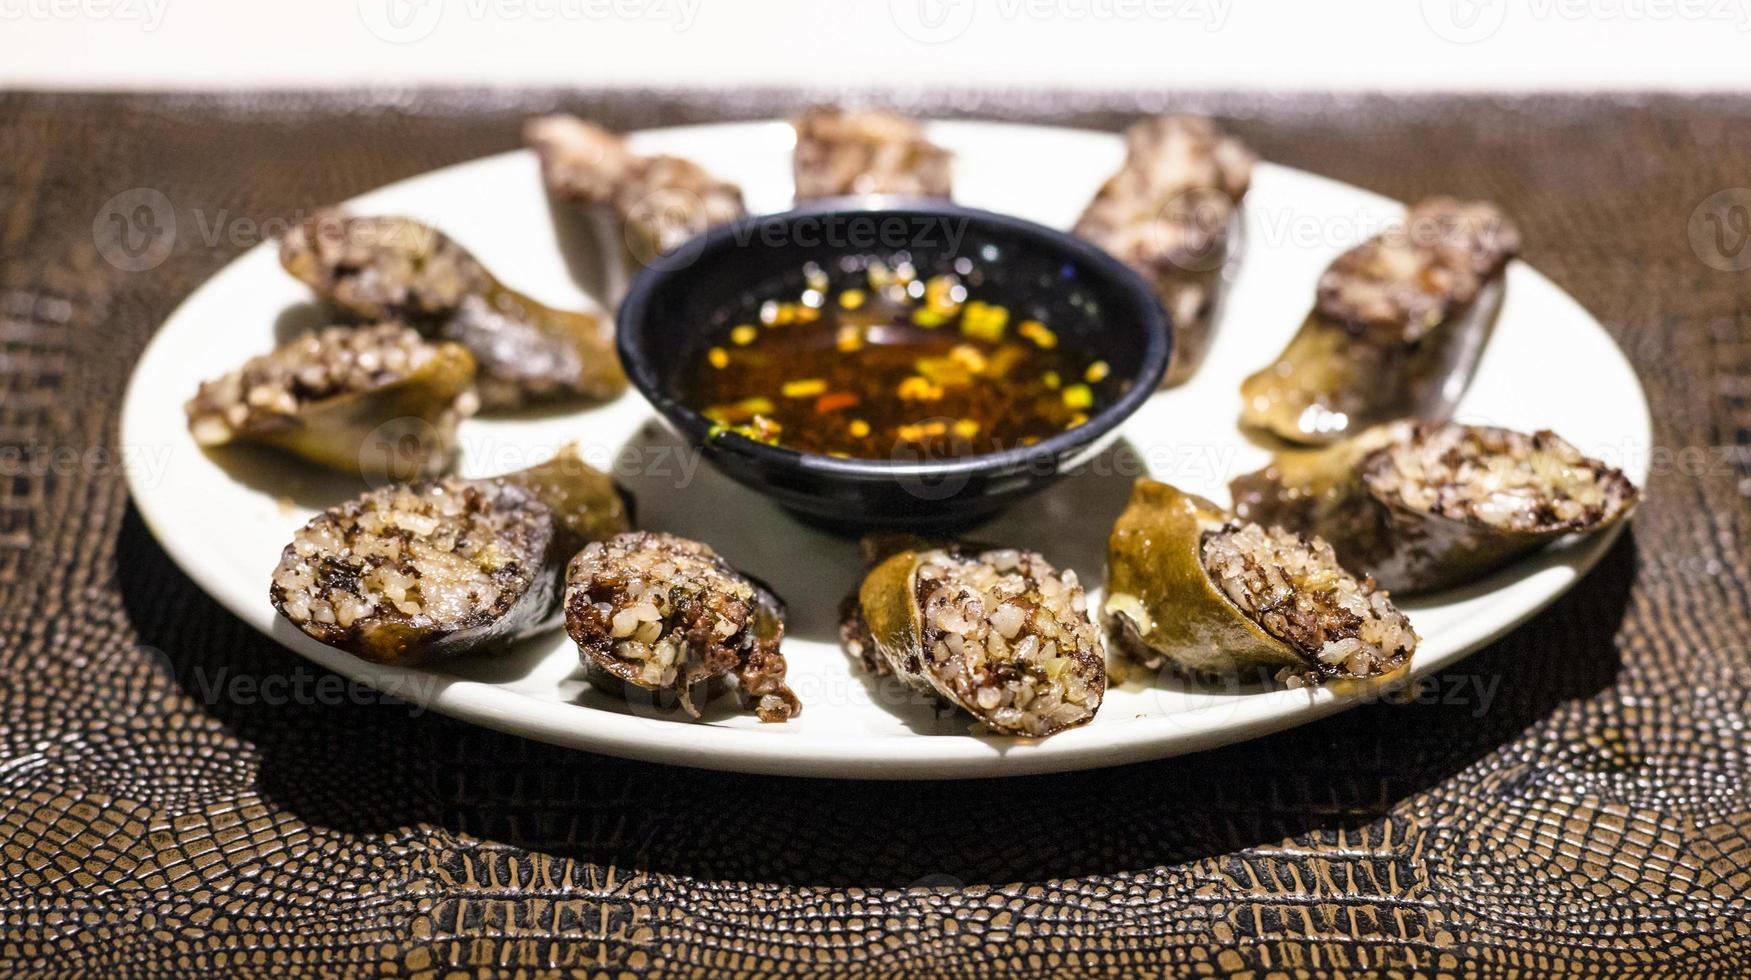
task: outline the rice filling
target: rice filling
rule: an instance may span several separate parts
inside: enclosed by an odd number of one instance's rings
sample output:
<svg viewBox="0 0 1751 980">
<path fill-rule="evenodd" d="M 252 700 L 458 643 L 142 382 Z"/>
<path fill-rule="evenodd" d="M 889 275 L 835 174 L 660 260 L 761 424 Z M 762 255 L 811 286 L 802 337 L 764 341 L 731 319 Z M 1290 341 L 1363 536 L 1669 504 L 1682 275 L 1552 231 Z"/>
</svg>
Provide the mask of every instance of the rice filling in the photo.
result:
<svg viewBox="0 0 1751 980">
<path fill-rule="evenodd" d="M 698 717 L 694 691 L 710 680 L 730 674 L 736 676 L 743 701 L 764 721 L 783 721 L 800 711 L 800 703 L 784 682 L 785 662 L 778 649 L 783 623 L 776 602 L 704 544 L 662 533 L 630 532 L 589 545 L 573 559 L 567 573 L 566 619 L 568 631 L 587 663 L 620 680 L 645 689 L 675 692 L 688 714 Z"/>
<path fill-rule="evenodd" d="M 794 155 L 795 196 L 800 199 L 856 194 L 900 194 L 947 198 L 951 190 L 950 153 L 925 139 L 922 127 L 914 120 L 886 111 L 848 112 L 834 108 L 814 108 L 795 120 L 796 144 Z"/>
<path fill-rule="evenodd" d="M 1291 647 L 1307 663 L 1306 669 L 1284 668 L 1277 678 L 1293 688 L 1340 676 L 1369 677 L 1392 671 L 1410 659 L 1418 640 L 1408 620 L 1368 576 L 1359 580 L 1339 566 L 1330 546 L 1322 540 L 1236 520 L 1204 535 L 1201 545 L 1202 563 L 1213 584 L 1243 613 L 1267 633 Z"/>
<path fill-rule="evenodd" d="M 1454 425 L 1420 425 L 1367 455 L 1359 467 L 1370 492 L 1384 503 L 1412 511 L 1519 533 L 1550 533 L 1590 528 L 1619 515 L 1634 499 L 1635 491 L 1621 471 L 1583 455 L 1578 449 L 1548 430 L 1529 435 L 1505 429 Z"/>
<path fill-rule="evenodd" d="M 552 512 L 524 489 L 500 482 L 446 478 L 428 483 L 385 487 L 318 515 L 299 530 L 284 551 L 272 578 L 271 597 L 282 615 L 319 641 L 356 652 L 389 642 L 393 653 L 406 653 L 406 643 L 490 624 L 525 599 L 540 576 L 553 534 Z"/>
<path fill-rule="evenodd" d="M 1037 553 L 1010 548 L 977 552 L 943 549 L 918 554 L 912 577 L 918 631 L 916 648 L 904 651 L 879 648 L 857 604 L 843 632 L 849 651 L 877 673 L 897 672 L 905 680 L 968 711 L 998 733 L 1039 737 L 1088 722 L 1098 709 L 1105 690 L 1104 652 L 1099 632 L 1089 614 L 1087 598 L 1073 570 L 1057 571 Z"/>
<path fill-rule="evenodd" d="M 291 229 L 282 241 L 281 260 L 287 269 L 326 299 L 356 316 L 426 325 L 450 316 L 468 296 L 484 293 L 495 285 L 485 267 L 453 239 L 417 222 L 398 218 L 351 217 L 331 209 Z"/>
<path fill-rule="evenodd" d="M 1325 271 L 1318 283 L 1316 307 L 1320 314 L 1358 333 L 1371 333 L 1408 343 L 1415 342 L 1477 296 L 1520 246 L 1518 231 L 1497 209 L 1486 203 L 1432 197 L 1411 207 L 1404 222 L 1342 253 Z"/>
<path fill-rule="evenodd" d="M 704 230 L 733 220 L 745 213 L 741 193 L 735 185 L 719 180 L 690 160 L 664 155 L 645 156 L 631 151 L 624 138 L 598 126 L 570 116 L 549 116 L 530 121 L 524 135 L 540 159 L 544 183 L 551 192 L 570 201 L 605 208 L 629 228 L 628 242 L 636 238 L 641 249 L 651 249 L 653 254 L 636 256 L 643 259 L 670 253 Z"/>
<path fill-rule="evenodd" d="M 1075 231 L 1145 274 L 1206 269 L 1219 249 L 1225 247 L 1234 211 L 1249 188 L 1255 157 L 1242 142 L 1222 132 L 1206 118 L 1167 115 L 1139 122 L 1127 131 L 1127 156 L 1124 166 L 1105 183 L 1078 221 Z M 1195 313 L 1196 308 L 1170 311 L 1178 315 Z"/>
<path fill-rule="evenodd" d="M 423 339 L 415 330 L 397 324 L 388 323 L 356 328 L 335 326 L 301 336 L 276 351 L 249 359 L 240 369 L 200 385 L 197 394 L 186 406 L 191 432 L 201 445 L 221 445 L 244 433 L 277 429 L 295 425 L 300 411 L 313 404 L 344 395 L 373 391 L 400 382 L 429 365 L 437 355 L 438 346 Z M 441 433 L 452 432 L 459 421 L 475 411 L 478 401 L 470 390 L 463 390 L 432 424 Z"/>
</svg>

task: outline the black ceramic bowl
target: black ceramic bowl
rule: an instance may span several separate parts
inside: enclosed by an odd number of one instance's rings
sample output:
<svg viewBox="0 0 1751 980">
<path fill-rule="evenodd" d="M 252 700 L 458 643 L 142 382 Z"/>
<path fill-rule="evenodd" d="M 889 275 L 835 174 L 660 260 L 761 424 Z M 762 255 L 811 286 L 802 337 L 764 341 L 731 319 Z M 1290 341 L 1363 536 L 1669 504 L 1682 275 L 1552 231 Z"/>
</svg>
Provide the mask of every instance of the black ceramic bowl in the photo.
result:
<svg viewBox="0 0 1751 980">
<path fill-rule="evenodd" d="M 785 213 L 750 217 L 705 233 L 641 272 L 618 309 L 618 350 L 631 381 L 667 420 L 723 472 L 810 519 L 849 531 L 875 527 L 930 529 L 969 523 L 1043 487 L 1098 452 L 1159 385 L 1169 360 L 1171 337 L 1166 315 L 1145 281 L 1098 248 L 1070 234 L 1017 218 L 932 200 L 866 197 L 820 200 Z M 1099 357 L 1111 365 L 1118 395 L 1082 425 L 1023 448 L 950 458 L 844 459 L 801 452 L 722 432 L 680 397 L 686 374 L 720 330 L 727 310 L 740 308 L 813 262 L 832 269 L 843 256 L 893 256 L 905 252 L 922 276 L 965 255 L 986 271 L 978 297 L 1048 323 L 1064 344 Z"/>
</svg>

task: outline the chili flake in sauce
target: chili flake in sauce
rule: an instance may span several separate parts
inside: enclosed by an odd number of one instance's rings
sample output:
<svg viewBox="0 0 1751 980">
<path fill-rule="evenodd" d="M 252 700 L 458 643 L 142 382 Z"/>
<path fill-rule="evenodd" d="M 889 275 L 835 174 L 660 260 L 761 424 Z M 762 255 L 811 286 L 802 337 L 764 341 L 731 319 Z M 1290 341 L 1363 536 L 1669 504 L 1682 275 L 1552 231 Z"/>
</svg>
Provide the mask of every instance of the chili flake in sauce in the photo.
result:
<svg viewBox="0 0 1751 980">
<path fill-rule="evenodd" d="M 801 291 L 786 290 L 787 299 L 762 299 L 737 312 L 695 359 L 683 384 L 686 398 L 722 429 L 803 452 L 867 459 L 968 456 L 1025 446 L 1080 425 L 1111 401 L 1110 366 L 1065 344 L 1048 324 L 1019 315 L 1003 304 L 971 297 L 969 287 L 981 279 L 964 258 L 954 271 L 923 277 L 901 256 L 891 263 L 870 259 L 848 260 L 835 281 L 818 265 L 805 266 Z"/>
</svg>

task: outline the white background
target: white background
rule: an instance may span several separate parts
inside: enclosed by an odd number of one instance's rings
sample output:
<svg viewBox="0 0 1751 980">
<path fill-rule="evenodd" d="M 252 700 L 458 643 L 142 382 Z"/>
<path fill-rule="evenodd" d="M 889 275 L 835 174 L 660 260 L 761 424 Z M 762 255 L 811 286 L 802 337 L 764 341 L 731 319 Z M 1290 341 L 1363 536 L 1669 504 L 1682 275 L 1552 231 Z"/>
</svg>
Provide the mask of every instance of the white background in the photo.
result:
<svg viewBox="0 0 1751 980">
<path fill-rule="evenodd" d="M 0 86 L 50 88 L 214 88 L 410 84 L 677 85 L 784 84 L 904 87 L 1129 86 L 1241 89 L 1730 89 L 1751 83 L 1751 0 L 1042 0 L 183 0 L 0 0 Z"/>
</svg>

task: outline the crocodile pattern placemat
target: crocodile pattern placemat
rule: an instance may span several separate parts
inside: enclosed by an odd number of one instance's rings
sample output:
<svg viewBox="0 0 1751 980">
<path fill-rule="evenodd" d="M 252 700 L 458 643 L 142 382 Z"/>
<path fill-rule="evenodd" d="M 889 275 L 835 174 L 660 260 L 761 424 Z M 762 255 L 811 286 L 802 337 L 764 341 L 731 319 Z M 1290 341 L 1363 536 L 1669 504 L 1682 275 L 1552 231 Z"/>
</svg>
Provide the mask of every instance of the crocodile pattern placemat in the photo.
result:
<svg viewBox="0 0 1751 980">
<path fill-rule="evenodd" d="M 1535 99 L 940 95 L 910 101 L 914 110 L 1118 128 L 1135 112 L 1183 107 L 1219 113 L 1267 157 L 1407 199 L 1438 190 L 1499 200 L 1525 230 L 1526 257 L 1600 317 L 1637 366 L 1653 402 L 1659 452 L 1635 525 L 1588 581 L 1521 630 L 1439 678 L 1412 704 L 1370 706 L 1253 743 L 1156 764 L 1014 781 L 878 784 L 757 778 L 621 762 L 498 735 L 351 690 L 231 618 L 173 567 L 130 506 L 120 468 L 151 463 L 115 444 L 122 385 L 146 340 L 179 300 L 285 216 L 435 167 L 514 147 L 524 114 L 564 106 L 624 127 L 775 114 L 801 105 L 807 93 L 391 93 L 250 98 L 0 95 L 0 793 L 0 975 L 209 974 L 962 974 L 1543 975 L 1744 976 L 1751 971 L 1751 449 L 1751 104 L 1751 98 Z M 159 193 L 177 221 L 173 244 L 152 221 Z M 1553 363 L 1552 384 L 1586 384 Z"/>
</svg>

